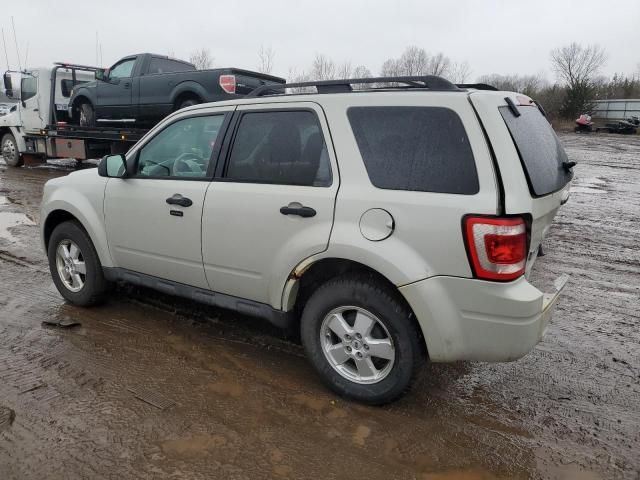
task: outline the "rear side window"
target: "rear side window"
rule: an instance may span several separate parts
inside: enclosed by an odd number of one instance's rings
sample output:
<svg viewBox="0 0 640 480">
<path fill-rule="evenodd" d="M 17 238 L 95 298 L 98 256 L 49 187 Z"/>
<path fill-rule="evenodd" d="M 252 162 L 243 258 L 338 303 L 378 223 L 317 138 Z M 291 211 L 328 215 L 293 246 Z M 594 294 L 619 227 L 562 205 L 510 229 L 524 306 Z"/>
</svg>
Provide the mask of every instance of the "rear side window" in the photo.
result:
<svg viewBox="0 0 640 480">
<path fill-rule="evenodd" d="M 329 157 L 318 119 L 312 111 L 271 111 L 243 113 L 232 148 L 226 175 L 229 180 L 247 182 L 326 187 L 331 185 L 332 180 Z"/>
<path fill-rule="evenodd" d="M 569 161 L 566 154 L 550 124 L 535 106 L 521 106 L 517 108 L 522 115 L 516 117 L 508 106 L 498 107 L 507 126 L 519 154 L 529 185 L 531 193 L 535 196 L 543 196 L 562 189 L 572 178 L 572 174 L 563 167 L 563 163 Z"/>
<path fill-rule="evenodd" d="M 460 194 L 475 194 L 480 190 L 474 158 L 465 129 L 459 116 L 452 110 L 440 107 L 353 107 L 348 110 L 348 117 L 369 177 L 374 186 L 384 189 Z"/>
<path fill-rule="evenodd" d="M 196 68 L 189 64 L 165 58 L 152 57 L 149 65 L 148 72 L 149 74 L 153 74 L 172 73 L 177 72 L 192 71 Z"/>
</svg>

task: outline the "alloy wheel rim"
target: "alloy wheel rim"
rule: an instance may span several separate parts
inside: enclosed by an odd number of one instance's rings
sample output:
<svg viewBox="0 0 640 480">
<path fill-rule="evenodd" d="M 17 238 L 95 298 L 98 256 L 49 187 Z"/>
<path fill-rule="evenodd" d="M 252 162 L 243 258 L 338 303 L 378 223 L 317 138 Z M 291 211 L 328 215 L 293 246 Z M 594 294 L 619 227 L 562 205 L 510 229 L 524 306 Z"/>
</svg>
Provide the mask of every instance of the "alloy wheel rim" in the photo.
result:
<svg viewBox="0 0 640 480">
<path fill-rule="evenodd" d="M 56 265 L 58 274 L 60 279 L 66 288 L 72 292 L 79 292 L 84 286 L 86 279 L 86 266 L 83 255 L 76 243 L 68 239 L 59 242 L 56 252 Z"/>
<path fill-rule="evenodd" d="M 383 322 L 376 316 L 363 308 L 352 306 L 342 306 L 331 311 L 324 317 L 320 330 L 320 342 L 325 357 L 333 369 L 343 377 L 357 384 L 373 384 L 384 380 L 392 370 L 396 357 L 396 350 L 390 334 Z"/>
<path fill-rule="evenodd" d="M 3 145 L 2 152 L 3 159 L 7 162 L 12 160 L 15 155 L 16 150 L 15 146 L 11 140 L 7 139 L 4 143 Z"/>
</svg>

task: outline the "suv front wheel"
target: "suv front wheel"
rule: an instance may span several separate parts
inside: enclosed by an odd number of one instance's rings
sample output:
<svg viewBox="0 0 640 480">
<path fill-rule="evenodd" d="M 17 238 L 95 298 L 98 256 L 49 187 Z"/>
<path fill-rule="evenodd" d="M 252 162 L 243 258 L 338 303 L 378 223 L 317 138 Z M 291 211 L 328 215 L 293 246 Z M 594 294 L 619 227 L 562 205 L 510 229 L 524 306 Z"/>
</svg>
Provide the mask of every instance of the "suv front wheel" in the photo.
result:
<svg viewBox="0 0 640 480">
<path fill-rule="evenodd" d="M 389 287 L 371 276 L 364 274 L 336 278 L 322 285 L 309 299 L 304 309 L 301 322 L 301 335 L 304 348 L 313 365 L 328 386 L 341 395 L 364 403 L 375 404 L 387 403 L 402 395 L 409 387 L 422 358 L 419 335 L 408 308 Z"/>
<path fill-rule="evenodd" d="M 98 303 L 103 300 L 104 295 L 108 288 L 108 283 L 104 276 L 99 258 L 89 236 L 83 228 L 75 221 L 67 221 L 58 225 L 52 232 L 48 246 L 48 257 L 51 275 L 59 292 L 67 301 L 80 306 L 90 306 Z"/>
</svg>

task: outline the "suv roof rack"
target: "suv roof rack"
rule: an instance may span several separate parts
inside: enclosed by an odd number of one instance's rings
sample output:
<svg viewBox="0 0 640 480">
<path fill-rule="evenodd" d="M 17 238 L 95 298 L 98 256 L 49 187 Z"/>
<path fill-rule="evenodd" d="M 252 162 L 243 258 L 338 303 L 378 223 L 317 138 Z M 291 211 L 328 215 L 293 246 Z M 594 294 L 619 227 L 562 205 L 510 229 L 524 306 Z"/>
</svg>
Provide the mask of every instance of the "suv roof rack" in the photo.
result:
<svg viewBox="0 0 640 480">
<path fill-rule="evenodd" d="M 402 76 L 382 77 L 360 78 L 333 80 L 324 80 L 304 82 L 279 84 L 270 84 L 259 87 L 250 92 L 246 97 L 259 97 L 263 95 L 277 95 L 276 90 L 283 90 L 291 88 L 316 87 L 317 93 L 321 94 L 326 93 L 344 93 L 353 91 L 352 84 L 404 83 L 407 86 L 403 88 L 416 88 L 427 89 L 435 91 L 462 91 L 462 89 L 449 81 L 441 77 L 433 75 L 426 76 Z M 399 88 L 397 87 L 380 87 L 383 88 Z"/>
<path fill-rule="evenodd" d="M 478 90 L 499 91 L 497 90 L 499 89 L 494 86 L 488 84 L 482 83 L 468 83 L 463 84 L 457 84 L 456 86 L 463 89 L 474 89 Z"/>
</svg>

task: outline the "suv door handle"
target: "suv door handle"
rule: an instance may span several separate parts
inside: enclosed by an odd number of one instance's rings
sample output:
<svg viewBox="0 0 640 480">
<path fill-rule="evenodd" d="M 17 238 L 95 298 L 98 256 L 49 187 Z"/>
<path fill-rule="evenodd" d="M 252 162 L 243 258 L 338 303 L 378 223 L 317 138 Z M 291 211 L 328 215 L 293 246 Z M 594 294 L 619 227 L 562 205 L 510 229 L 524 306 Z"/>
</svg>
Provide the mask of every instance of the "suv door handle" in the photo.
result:
<svg viewBox="0 0 640 480">
<path fill-rule="evenodd" d="M 184 207 L 188 207 L 192 205 L 193 204 L 192 200 L 179 194 L 175 194 L 171 197 L 166 199 L 166 203 L 172 205 L 178 205 Z"/>
<path fill-rule="evenodd" d="M 303 206 L 298 204 L 293 203 L 286 206 L 280 207 L 280 213 L 284 215 L 295 215 L 306 218 L 312 217 L 316 215 L 316 210 L 310 207 Z"/>
<path fill-rule="evenodd" d="M 130 87 L 130 82 L 125 82 L 123 85 L 125 89 L 131 88 Z"/>
</svg>

